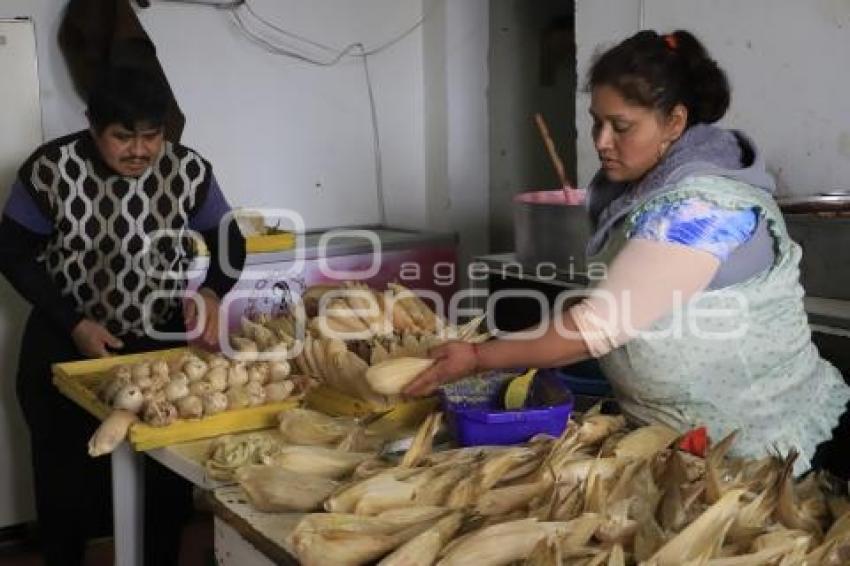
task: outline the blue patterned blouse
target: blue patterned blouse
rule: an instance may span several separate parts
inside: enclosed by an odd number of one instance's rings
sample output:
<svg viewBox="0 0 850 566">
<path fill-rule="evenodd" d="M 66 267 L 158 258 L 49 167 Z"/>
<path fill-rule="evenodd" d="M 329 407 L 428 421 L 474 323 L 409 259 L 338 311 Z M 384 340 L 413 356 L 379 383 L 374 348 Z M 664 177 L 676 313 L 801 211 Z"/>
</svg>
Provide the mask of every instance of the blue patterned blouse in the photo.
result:
<svg viewBox="0 0 850 566">
<path fill-rule="evenodd" d="M 755 232 L 758 220 L 756 208 L 736 209 L 723 208 L 702 198 L 690 198 L 683 200 L 667 203 L 659 207 L 644 212 L 637 218 L 630 237 L 679 244 L 711 253 L 723 263 L 738 246 L 749 240 Z"/>
</svg>

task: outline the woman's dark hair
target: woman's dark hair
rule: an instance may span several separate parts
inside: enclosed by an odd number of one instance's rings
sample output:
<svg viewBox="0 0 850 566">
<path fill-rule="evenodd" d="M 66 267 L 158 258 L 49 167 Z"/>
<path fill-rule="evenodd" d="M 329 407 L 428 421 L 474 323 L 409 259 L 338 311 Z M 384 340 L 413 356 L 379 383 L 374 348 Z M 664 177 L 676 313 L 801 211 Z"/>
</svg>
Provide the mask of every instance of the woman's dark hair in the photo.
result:
<svg viewBox="0 0 850 566">
<path fill-rule="evenodd" d="M 123 67 L 105 69 L 99 76 L 88 97 L 87 108 L 89 120 L 96 131 L 100 132 L 109 125 L 117 123 L 131 130 L 143 123 L 152 127 L 162 127 L 170 99 L 170 92 L 168 87 L 158 75 L 138 68 Z"/>
<path fill-rule="evenodd" d="M 653 31 L 641 31 L 603 53 L 593 64 L 588 75 L 587 90 L 604 85 L 612 87 L 629 102 L 668 113 L 680 102 L 688 109 L 688 126 L 700 123 L 714 123 L 724 116 L 730 102 L 730 87 L 725 73 L 709 55 L 703 45 L 690 32 L 678 30 L 670 34 L 660 35 Z"/>
</svg>

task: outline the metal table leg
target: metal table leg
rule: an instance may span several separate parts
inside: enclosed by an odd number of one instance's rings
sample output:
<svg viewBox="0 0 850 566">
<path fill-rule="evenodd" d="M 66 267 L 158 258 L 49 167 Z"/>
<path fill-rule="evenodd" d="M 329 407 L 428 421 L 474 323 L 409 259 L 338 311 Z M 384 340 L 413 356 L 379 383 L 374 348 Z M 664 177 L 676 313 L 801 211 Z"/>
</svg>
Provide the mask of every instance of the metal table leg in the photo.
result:
<svg viewBox="0 0 850 566">
<path fill-rule="evenodd" d="M 143 566 L 144 516 L 144 454 L 133 451 L 128 442 L 123 442 L 111 455 L 112 463 L 113 516 L 115 551 L 115 566 Z"/>
</svg>

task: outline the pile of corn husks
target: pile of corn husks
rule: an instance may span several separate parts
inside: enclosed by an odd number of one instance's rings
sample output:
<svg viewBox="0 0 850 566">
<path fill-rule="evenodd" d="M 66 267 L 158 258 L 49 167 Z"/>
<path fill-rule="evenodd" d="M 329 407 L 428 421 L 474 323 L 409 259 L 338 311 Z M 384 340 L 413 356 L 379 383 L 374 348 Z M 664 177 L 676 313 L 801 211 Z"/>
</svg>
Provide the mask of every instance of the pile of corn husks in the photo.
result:
<svg viewBox="0 0 850 566">
<path fill-rule="evenodd" d="M 367 443 L 351 422 L 301 410 L 281 414 L 284 445 L 267 451 L 262 463 L 237 467 L 234 474 L 251 502 L 266 511 L 327 511 L 305 515 L 288 539 L 298 559 L 307 566 L 366 564 L 380 559 L 379 565 L 474 565 L 519 564 L 624 565 L 850 565 L 850 504 L 826 477 L 813 474 L 796 483 L 791 472 L 796 454 L 747 461 L 726 457 L 735 435 L 714 444 L 704 459 L 674 448 L 679 434 L 659 425 L 626 430 L 624 418 L 590 411 L 579 421 L 571 421 L 561 438 L 539 437 L 519 446 L 463 448 L 433 452 L 430 444 L 440 424 L 440 414 L 432 414 L 420 427 L 411 447 L 398 463 L 376 457 L 376 443 Z"/>
</svg>

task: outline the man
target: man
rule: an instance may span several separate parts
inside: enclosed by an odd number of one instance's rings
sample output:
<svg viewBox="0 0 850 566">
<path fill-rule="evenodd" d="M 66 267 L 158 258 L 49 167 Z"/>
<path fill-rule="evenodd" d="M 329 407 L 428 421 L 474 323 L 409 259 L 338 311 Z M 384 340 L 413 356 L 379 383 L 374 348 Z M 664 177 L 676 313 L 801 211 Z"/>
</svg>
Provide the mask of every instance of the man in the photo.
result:
<svg viewBox="0 0 850 566">
<path fill-rule="evenodd" d="M 17 394 L 30 432 L 38 517 L 46 564 L 82 564 L 85 540 L 108 529 L 111 506 L 109 495 L 109 460 L 88 458 L 86 444 L 98 423 L 62 395 L 51 384 L 51 363 L 158 349 L 176 344 L 156 339 L 156 332 L 185 333 L 186 328 L 201 330 L 201 340 L 211 347 L 217 343 L 220 298 L 232 288 L 245 262 L 245 241 L 234 221 L 227 224 L 227 258 L 220 258 L 219 226 L 229 209 L 209 166 L 194 150 L 164 141 L 162 124 L 168 100 L 167 85 L 141 70 L 113 69 L 105 72 L 89 96 L 87 114 L 91 128 L 53 141 L 39 148 L 21 167 L 0 221 L 0 271 L 33 307 L 24 332 L 17 379 Z M 181 527 L 191 512 L 191 486 L 152 460 L 146 459 L 145 555 L 147 564 L 177 564 Z M 194 300 L 182 302 L 189 264 L 193 256 L 192 232 L 200 234 L 210 252 L 210 266 Z"/>
</svg>

